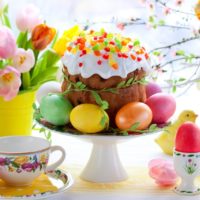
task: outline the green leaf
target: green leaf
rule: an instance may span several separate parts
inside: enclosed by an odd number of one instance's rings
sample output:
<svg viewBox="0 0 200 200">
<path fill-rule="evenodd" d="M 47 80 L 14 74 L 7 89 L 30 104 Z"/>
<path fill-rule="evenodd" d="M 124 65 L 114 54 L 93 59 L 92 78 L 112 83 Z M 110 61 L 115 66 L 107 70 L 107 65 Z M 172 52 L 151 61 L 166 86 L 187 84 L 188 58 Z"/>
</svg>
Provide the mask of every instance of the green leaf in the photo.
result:
<svg viewBox="0 0 200 200">
<path fill-rule="evenodd" d="M 194 154 L 189 154 L 188 157 L 194 157 Z"/>
<path fill-rule="evenodd" d="M 55 172 L 58 177 L 60 176 L 62 172 L 60 170 L 56 170 Z"/>
<path fill-rule="evenodd" d="M 154 23 L 153 28 L 156 29 L 157 27 L 156 23 L 155 25 Z"/>
<path fill-rule="evenodd" d="M 14 168 L 19 168 L 21 166 L 13 161 L 11 163 Z"/>
<path fill-rule="evenodd" d="M 47 138 L 50 142 L 51 141 L 52 135 L 51 131 L 48 131 Z"/>
<path fill-rule="evenodd" d="M 153 55 L 158 56 L 162 55 L 161 54 L 161 52 L 157 51 L 155 51 L 154 50 Z"/>
<path fill-rule="evenodd" d="M 128 134 L 129 136 L 128 131 L 121 131 L 122 135 L 124 136 L 128 136 Z"/>
<path fill-rule="evenodd" d="M 104 128 L 108 127 L 107 126 L 107 124 L 108 120 L 106 115 L 104 113 L 102 119 L 101 117 L 100 125 Z"/>
<path fill-rule="evenodd" d="M 18 36 L 17 40 L 17 44 L 18 48 L 25 48 L 27 44 L 28 38 L 28 31 L 24 32 L 20 32 L 20 34 Z"/>
<path fill-rule="evenodd" d="M 150 23 L 154 23 L 155 19 L 154 20 L 154 16 L 149 16 L 148 22 L 149 20 Z"/>
<path fill-rule="evenodd" d="M 135 46 L 140 46 L 140 41 L 139 40 L 135 40 L 133 44 Z"/>
<path fill-rule="evenodd" d="M 195 58 L 196 57 L 194 53 L 193 55 L 192 53 L 188 56 L 191 58 Z"/>
<path fill-rule="evenodd" d="M 185 51 L 183 50 L 178 50 L 177 52 L 176 50 L 176 55 L 179 56 L 184 56 L 185 55 Z"/>
<path fill-rule="evenodd" d="M 56 75 L 58 68 L 59 67 L 50 67 L 46 69 L 47 70 L 42 71 L 35 77 L 31 80 L 31 86 L 40 85 L 48 81 L 54 80 L 56 79 Z"/>
<path fill-rule="evenodd" d="M 165 21 L 163 20 L 159 20 L 158 23 L 158 25 L 162 26 L 165 25 Z"/>
<path fill-rule="evenodd" d="M 149 131 L 156 131 L 154 130 L 158 129 L 157 124 L 151 124 L 149 128 Z"/>
<path fill-rule="evenodd" d="M 41 56 L 38 60 L 35 67 L 34 68 L 34 69 L 32 73 L 32 79 L 33 79 L 41 73 L 56 65 L 59 60 L 60 60 L 60 56 L 53 51 L 49 49 L 50 50 L 46 50 Z"/>
<path fill-rule="evenodd" d="M 118 94 L 118 92 L 116 88 L 109 88 L 104 90 L 107 92 L 110 92 L 114 94 Z"/>
<path fill-rule="evenodd" d="M 76 83 L 75 82 L 74 86 L 77 90 L 78 89 L 82 90 L 86 88 L 87 86 L 80 81 Z"/>
<path fill-rule="evenodd" d="M 103 110 L 107 110 L 109 107 L 109 103 L 106 101 L 102 101 L 102 103 L 101 107 Z"/>
<path fill-rule="evenodd" d="M 173 85 L 172 90 L 173 93 L 175 93 L 177 88 L 176 85 Z"/>
<path fill-rule="evenodd" d="M 3 9 L 3 13 L 8 13 L 9 9 L 8 3 L 7 5 L 5 5 Z"/>
<path fill-rule="evenodd" d="M 58 38 L 59 34 L 59 32 L 57 31 L 55 36 L 51 44 L 51 48 L 53 48 Z"/>
<path fill-rule="evenodd" d="M 32 129 L 33 130 L 36 128 L 36 124 L 33 124 Z"/>
<path fill-rule="evenodd" d="M 101 106 L 102 104 L 102 100 L 99 94 L 95 91 L 91 91 L 92 94 L 97 104 Z"/>
<path fill-rule="evenodd" d="M 41 127 L 43 128 L 40 128 L 39 133 L 45 132 L 45 128 Z"/>
<path fill-rule="evenodd" d="M 92 95 L 94 98 L 97 104 L 104 110 L 108 109 L 109 105 L 107 101 L 103 101 L 100 96 L 96 91 L 91 91 Z"/>
<path fill-rule="evenodd" d="M 143 79 L 138 80 L 138 83 L 143 85 L 147 85 L 148 83 L 148 82 L 145 78 L 141 78 Z"/>
<path fill-rule="evenodd" d="M 5 12 L 3 15 L 4 26 L 5 25 L 9 28 L 11 28 L 11 24 L 8 16 Z"/>
<path fill-rule="evenodd" d="M 121 88 L 125 87 L 126 81 L 124 81 L 120 82 L 117 86 L 117 88 Z"/>
<path fill-rule="evenodd" d="M 134 80 L 133 76 L 132 78 L 131 78 L 127 81 L 125 85 L 128 86 L 130 86 Z"/>
<path fill-rule="evenodd" d="M 36 103 L 33 103 L 32 107 L 34 110 L 38 110 L 37 109 Z"/>
<path fill-rule="evenodd" d="M 179 78 L 179 80 L 177 81 L 182 82 L 186 80 L 187 79 L 183 78 Z"/>
<path fill-rule="evenodd" d="M 137 130 L 137 129 L 140 124 L 140 122 L 137 122 L 131 126 L 130 131 L 134 131 Z"/>
</svg>

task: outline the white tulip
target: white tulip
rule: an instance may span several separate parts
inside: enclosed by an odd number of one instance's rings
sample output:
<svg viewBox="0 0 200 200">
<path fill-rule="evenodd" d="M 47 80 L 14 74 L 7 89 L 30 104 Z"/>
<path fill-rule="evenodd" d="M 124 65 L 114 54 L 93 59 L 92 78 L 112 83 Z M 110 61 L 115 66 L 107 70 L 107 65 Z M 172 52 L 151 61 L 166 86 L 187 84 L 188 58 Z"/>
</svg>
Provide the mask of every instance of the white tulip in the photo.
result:
<svg viewBox="0 0 200 200">
<path fill-rule="evenodd" d="M 4 1 L 2 0 L 0 0 L 0 15 L 4 7 Z"/>
</svg>

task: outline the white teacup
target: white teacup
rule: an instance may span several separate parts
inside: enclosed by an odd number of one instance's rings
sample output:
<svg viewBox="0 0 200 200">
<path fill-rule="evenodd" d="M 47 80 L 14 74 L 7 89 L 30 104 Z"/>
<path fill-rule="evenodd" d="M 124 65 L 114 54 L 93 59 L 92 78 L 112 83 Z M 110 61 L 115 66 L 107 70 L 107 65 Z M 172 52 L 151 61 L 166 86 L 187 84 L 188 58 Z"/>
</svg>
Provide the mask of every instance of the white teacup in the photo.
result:
<svg viewBox="0 0 200 200">
<path fill-rule="evenodd" d="M 65 157 L 65 150 L 60 146 L 51 146 L 49 142 L 42 138 L 30 136 L 12 136 L 10 137 L 0 137 L 0 178 L 10 185 L 19 186 L 23 186 L 31 184 L 33 180 L 44 172 L 53 170 L 57 168 L 64 161 Z M 55 151 L 61 151 L 62 154 L 58 161 L 48 166 L 48 162 L 50 154 Z"/>
</svg>

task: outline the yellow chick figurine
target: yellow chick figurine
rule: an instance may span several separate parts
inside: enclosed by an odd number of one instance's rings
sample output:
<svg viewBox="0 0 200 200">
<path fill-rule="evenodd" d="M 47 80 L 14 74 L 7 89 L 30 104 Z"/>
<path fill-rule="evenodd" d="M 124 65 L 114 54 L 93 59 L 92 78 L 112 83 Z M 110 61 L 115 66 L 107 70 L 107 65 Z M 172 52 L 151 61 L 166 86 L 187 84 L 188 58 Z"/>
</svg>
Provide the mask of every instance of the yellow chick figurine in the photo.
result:
<svg viewBox="0 0 200 200">
<path fill-rule="evenodd" d="M 169 155 L 173 155 L 173 150 L 175 143 L 175 138 L 177 130 L 181 124 L 182 124 L 187 121 L 195 122 L 196 119 L 198 115 L 196 115 L 193 111 L 189 110 L 186 110 L 182 111 L 177 120 L 173 123 L 166 127 L 159 137 L 155 139 L 155 142 L 160 146 L 164 153 L 168 154 Z"/>
</svg>

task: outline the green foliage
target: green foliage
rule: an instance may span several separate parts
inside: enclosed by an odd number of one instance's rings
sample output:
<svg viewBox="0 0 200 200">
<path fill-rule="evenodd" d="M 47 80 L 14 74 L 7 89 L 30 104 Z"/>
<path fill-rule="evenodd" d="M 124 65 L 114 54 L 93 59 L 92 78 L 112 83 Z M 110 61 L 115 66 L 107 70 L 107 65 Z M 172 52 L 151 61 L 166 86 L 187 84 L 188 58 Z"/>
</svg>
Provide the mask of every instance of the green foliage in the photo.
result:
<svg viewBox="0 0 200 200">
<path fill-rule="evenodd" d="M 181 50 L 177 50 L 179 51 L 176 51 L 176 55 L 179 56 L 184 56 L 185 55 L 185 51 Z"/>
<path fill-rule="evenodd" d="M 101 99 L 100 95 L 95 91 L 91 91 L 91 93 L 93 96 L 97 104 L 104 110 L 108 109 L 109 107 L 109 105 L 107 101 Z"/>
<path fill-rule="evenodd" d="M 17 41 L 17 45 L 20 49 L 21 48 L 27 49 L 28 43 L 28 31 L 24 32 L 21 32 L 18 36 Z"/>
<path fill-rule="evenodd" d="M 60 56 L 58 55 L 53 51 L 49 49 L 49 50 L 46 51 L 39 57 L 37 62 L 30 74 L 30 86 L 36 86 L 37 89 L 41 84 L 42 84 L 48 81 L 54 80 L 56 79 L 56 75 L 58 68 L 58 66 L 56 65 L 60 58 Z"/>
<path fill-rule="evenodd" d="M 158 56 L 162 55 L 161 54 L 161 52 L 159 51 L 155 51 L 154 50 L 153 55 Z"/>
<path fill-rule="evenodd" d="M 20 93 L 26 92 L 38 89 L 39 86 L 44 83 L 48 81 L 55 80 L 56 78 L 57 69 L 58 69 L 57 63 L 60 59 L 60 56 L 50 49 L 48 49 L 44 50 L 42 55 L 40 55 L 40 52 L 34 49 L 32 45 L 31 36 L 31 32 L 30 34 L 27 30 L 26 32 L 20 32 L 17 38 L 17 39 L 16 43 L 18 48 L 21 48 L 25 50 L 29 49 L 33 50 L 35 58 L 35 64 L 32 69 L 28 72 L 24 73 L 21 75 L 22 85 L 19 92 Z M 11 26 L 8 15 L 8 5 L 7 5 L 1 10 L 0 11 L 0 20 L 2 24 L 10 28 L 11 28 Z M 0 61 L 0 69 L 4 68 L 7 64 L 12 66 L 12 60 L 6 58 L 4 62 Z M 50 44 L 52 45 L 56 42 L 57 38 L 57 34 L 54 38 L 53 42 Z"/>
<path fill-rule="evenodd" d="M 157 124 L 151 124 L 147 129 L 143 130 L 138 130 L 138 128 L 140 124 L 141 123 L 137 122 L 133 124 L 129 129 L 120 131 L 121 130 L 115 129 L 113 129 L 111 130 L 117 134 L 124 135 L 129 135 L 129 132 L 139 133 L 141 134 L 146 133 L 150 133 L 155 132 L 161 129 L 159 128 L 158 128 Z"/>
<path fill-rule="evenodd" d="M 108 117 L 107 117 L 105 112 L 103 112 L 103 116 L 100 122 L 100 124 L 104 129 L 104 126 L 106 130 L 107 130 L 109 126 Z"/>
<path fill-rule="evenodd" d="M 125 88 L 135 84 L 141 84 L 146 85 L 148 83 L 145 78 L 144 78 L 137 80 L 137 77 L 133 78 L 133 77 L 129 79 L 130 80 L 120 82 L 117 86 L 117 88 Z"/>
<path fill-rule="evenodd" d="M 0 13 L 0 20 L 2 21 L 2 25 L 3 24 L 9 28 L 11 28 L 11 25 L 8 15 L 9 8 L 7 4 Z"/>
<path fill-rule="evenodd" d="M 171 84 L 172 91 L 174 94 L 177 90 L 177 86 L 183 82 L 187 80 L 186 79 L 182 77 L 179 77 L 181 78 L 170 80 L 169 79 L 168 83 Z"/>
<path fill-rule="evenodd" d="M 140 46 L 140 41 L 138 39 L 134 41 L 133 45 L 136 46 Z"/>
</svg>

